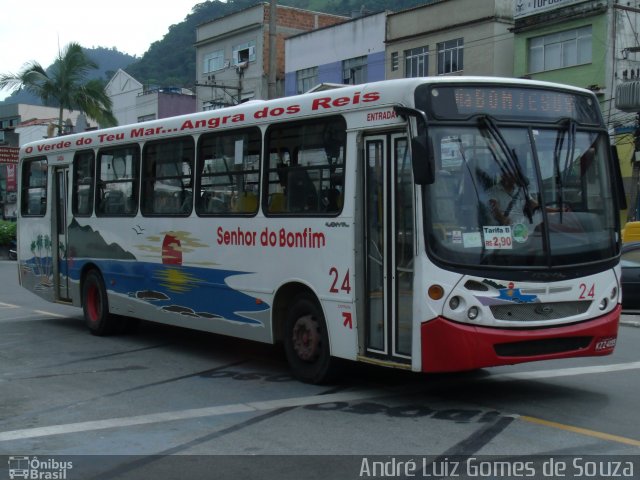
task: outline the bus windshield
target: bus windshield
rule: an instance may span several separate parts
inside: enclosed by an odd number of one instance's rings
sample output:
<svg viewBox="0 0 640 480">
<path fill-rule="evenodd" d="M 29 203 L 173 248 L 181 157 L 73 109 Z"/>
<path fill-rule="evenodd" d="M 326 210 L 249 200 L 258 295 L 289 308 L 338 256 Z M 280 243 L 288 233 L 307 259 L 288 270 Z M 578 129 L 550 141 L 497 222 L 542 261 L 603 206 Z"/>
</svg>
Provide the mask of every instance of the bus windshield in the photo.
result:
<svg viewBox="0 0 640 480">
<path fill-rule="evenodd" d="M 607 162 L 609 157 L 607 137 L 604 131 L 582 126 L 569 117 L 528 125 L 520 121 L 498 120 L 489 115 L 478 115 L 467 118 L 463 124 L 430 124 L 429 131 L 434 147 L 437 170 L 435 183 L 425 187 L 424 208 L 426 234 L 430 252 L 442 261 L 468 266 L 546 267 L 574 265 L 613 258 L 616 254 L 616 226 L 615 205 Z"/>
</svg>

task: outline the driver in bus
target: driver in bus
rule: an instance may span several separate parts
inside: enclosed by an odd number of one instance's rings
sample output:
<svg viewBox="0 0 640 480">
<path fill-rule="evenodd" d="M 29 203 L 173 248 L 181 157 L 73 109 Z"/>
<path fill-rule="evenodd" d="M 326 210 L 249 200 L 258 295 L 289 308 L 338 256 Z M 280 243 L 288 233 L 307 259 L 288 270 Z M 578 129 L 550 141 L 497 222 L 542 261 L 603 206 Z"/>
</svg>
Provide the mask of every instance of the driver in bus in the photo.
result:
<svg viewBox="0 0 640 480">
<path fill-rule="evenodd" d="M 533 198 L 527 196 L 526 189 L 518 185 L 513 172 L 503 171 L 497 184 L 488 190 L 490 212 L 492 216 L 499 225 L 509 225 L 533 223 L 533 212 L 537 210 L 539 205 Z"/>
<path fill-rule="evenodd" d="M 529 191 L 523 186 L 518 184 L 515 175 L 511 172 L 507 171 L 503 171 L 500 177 L 500 181 L 488 191 L 489 205 L 492 216 L 497 221 L 499 225 L 514 225 L 519 224 L 536 225 L 541 222 L 539 207 L 538 202 L 532 197 L 527 195 Z M 545 211 L 549 213 L 554 213 L 561 212 L 559 208 L 546 206 Z M 568 204 L 563 207 L 562 211 L 567 212 L 571 210 Z"/>
</svg>

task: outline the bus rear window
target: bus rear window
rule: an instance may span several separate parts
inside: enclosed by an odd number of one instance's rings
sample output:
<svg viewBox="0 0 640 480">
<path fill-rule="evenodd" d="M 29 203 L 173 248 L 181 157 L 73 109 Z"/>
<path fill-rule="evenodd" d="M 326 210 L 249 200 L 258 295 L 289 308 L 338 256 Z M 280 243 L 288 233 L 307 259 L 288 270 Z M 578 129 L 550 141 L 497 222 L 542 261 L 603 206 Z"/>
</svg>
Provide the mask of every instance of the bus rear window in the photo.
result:
<svg viewBox="0 0 640 480">
<path fill-rule="evenodd" d="M 30 160 L 26 160 L 23 164 L 21 194 L 21 212 L 23 216 L 44 216 L 47 208 L 47 161 L 45 157 Z"/>
</svg>

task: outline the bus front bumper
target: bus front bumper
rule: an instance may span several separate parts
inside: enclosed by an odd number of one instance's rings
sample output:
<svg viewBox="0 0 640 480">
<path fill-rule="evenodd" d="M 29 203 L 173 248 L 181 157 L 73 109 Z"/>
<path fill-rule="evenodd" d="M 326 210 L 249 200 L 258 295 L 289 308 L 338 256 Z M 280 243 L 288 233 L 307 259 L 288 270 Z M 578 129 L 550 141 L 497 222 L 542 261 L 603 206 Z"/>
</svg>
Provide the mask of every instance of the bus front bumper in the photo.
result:
<svg viewBox="0 0 640 480">
<path fill-rule="evenodd" d="M 612 354 L 615 346 L 621 309 L 619 304 L 612 312 L 592 320 L 568 325 L 545 328 L 517 329 L 491 328 L 458 323 L 440 317 L 421 324 L 422 372 L 448 372 L 472 370 L 485 367 L 507 365 L 535 361 L 585 356 L 596 356 Z"/>
</svg>

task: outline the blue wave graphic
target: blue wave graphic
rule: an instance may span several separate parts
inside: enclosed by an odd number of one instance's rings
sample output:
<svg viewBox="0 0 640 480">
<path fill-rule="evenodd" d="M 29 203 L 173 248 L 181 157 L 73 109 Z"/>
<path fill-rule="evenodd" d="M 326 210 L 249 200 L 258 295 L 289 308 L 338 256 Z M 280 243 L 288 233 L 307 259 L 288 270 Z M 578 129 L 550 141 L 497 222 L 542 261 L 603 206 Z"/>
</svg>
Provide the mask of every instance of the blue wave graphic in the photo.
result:
<svg viewBox="0 0 640 480">
<path fill-rule="evenodd" d="M 270 306 L 262 301 L 231 288 L 226 283 L 227 278 L 252 272 L 235 271 L 219 269 L 116 260 L 91 260 L 100 268 L 108 290 L 152 304 L 160 310 L 180 314 L 186 317 L 197 317 L 215 319 L 224 319 L 245 324 L 264 325 L 260 321 L 242 316 L 237 312 L 252 313 L 268 310 Z M 70 279 L 79 280 L 82 269 L 88 260 L 74 258 L 69 269 Z"/>
</svg>

